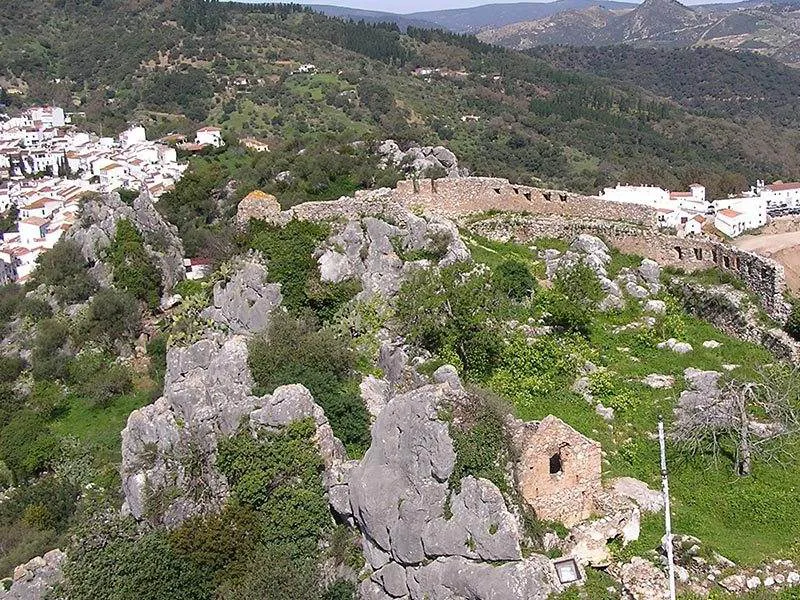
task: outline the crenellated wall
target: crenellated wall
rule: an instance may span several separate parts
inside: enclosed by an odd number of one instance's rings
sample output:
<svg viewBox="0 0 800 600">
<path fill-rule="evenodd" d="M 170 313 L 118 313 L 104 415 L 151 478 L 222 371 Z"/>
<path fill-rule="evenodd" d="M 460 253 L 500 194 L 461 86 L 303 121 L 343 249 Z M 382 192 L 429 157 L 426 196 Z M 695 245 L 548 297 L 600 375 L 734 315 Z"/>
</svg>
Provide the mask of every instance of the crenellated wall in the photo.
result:
<svg viewBox="0 0 800 600">
<path fill-rule="evenodd" d="M 417 207 L 453 217 L 493 210 L 524 212 L 540 215 L 553 215 L 598 218 L 627 222 L 649 227 L 656 227 L 657 213 L 652 208 L 631 204 L 611 203 L 596 197 L 585 196 L 561 190 L 543 189 L 514 184 L 503 178 L 467 177 L 454 179 L 425 179 L 400 181 L 394 192 L 394 199 L 412 208 Z"/>
</svg>

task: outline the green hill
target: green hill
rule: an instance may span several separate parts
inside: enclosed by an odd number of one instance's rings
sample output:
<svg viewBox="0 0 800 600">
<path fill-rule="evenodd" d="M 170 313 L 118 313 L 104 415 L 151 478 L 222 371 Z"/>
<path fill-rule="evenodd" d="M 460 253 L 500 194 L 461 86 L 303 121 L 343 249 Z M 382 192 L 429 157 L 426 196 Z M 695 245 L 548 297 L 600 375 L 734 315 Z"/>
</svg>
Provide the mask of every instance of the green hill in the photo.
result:
<svg viewBox="0 0 800 600">
<path fill-rule="evenodd" d="M 675 189 L 701 179 L 714 194 L 731 193 L 753 179 L 800 177 L 797 133 L 783 122 L 763 118 L 762 107 L 785 96 L 778 63 L 761 61 L 762 79 L 772 77 L 774 85 L 762 91 L 764 103 L 741 103 L 735 119 L 682 100 L 669 86 L 681 83 L 672 77 L 643 90 L 640 79 L 615 71 L 605 77 L 569 70 L 558 55 L 529 56 L 483 44 L 471 37 L 411 28 L 403 34 L 393 25 L 373 25 L 336 20 L 293 6 L 206 3 L 198 0 L 171 3 L 112 0 L 22 0 L 0 17 L 0 72 L 5 83 L 28 91 L 22 102 L 56 102 L 85 113 L 89 127 L 115 131 L 131 118 L 145 123 L 151 135 L 192 130 L 199 122 L 217 122 L 229 136 L 251 135 L 271 140 L 273 149 L 296 151 L 322 139 L 337 145 L 357 140 L 388 138 L 449 146 L 474 173 L 502 176 L 522 182 L 538 182 L 590 192 L 618 181 L 647 181 Z M 725 67 L 747 66 L 749 58 L 730 54 Z M 691 75 L 707 72 L 701 60 L 686 63 Z M 419 66 L 444 70 L 425 77 L 415 74 Z M 315 73 L 296 73 L 297 65 L 314 63 Z"/>
</svg>

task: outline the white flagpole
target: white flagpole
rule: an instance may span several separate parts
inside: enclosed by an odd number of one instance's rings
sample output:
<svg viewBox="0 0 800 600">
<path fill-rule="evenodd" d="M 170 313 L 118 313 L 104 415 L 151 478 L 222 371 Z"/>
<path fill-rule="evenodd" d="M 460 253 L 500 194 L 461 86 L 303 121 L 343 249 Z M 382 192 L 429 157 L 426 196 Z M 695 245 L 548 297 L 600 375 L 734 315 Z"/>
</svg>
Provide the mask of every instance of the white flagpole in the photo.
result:
<svg viewBox="0 0 800 600">
<path fill-rule="evenodd" d="M 670 498 L 669 493 L 668 474 L 666 460 L 665 439 L 663 418 L 659 416 L 658 430 L 659 434 L 660 452 L 661 470 L 664 502 L 665 508 L 666 551 L 667 555 L 670 600 L 676 600 L 676 595 L 675 575 L 671 524 Z"/>
</svg>

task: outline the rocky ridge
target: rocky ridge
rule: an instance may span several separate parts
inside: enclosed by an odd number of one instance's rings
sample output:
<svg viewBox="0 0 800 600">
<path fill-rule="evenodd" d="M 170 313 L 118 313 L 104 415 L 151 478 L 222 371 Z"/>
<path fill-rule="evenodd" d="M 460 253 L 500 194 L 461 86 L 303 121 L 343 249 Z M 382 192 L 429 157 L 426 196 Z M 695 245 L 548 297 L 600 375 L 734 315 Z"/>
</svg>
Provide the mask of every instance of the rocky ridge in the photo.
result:
<svg viewBox="0 0 800 600">
<path fill-rule="evenodd" d="M 118 193 L 113 192 L 108 194 L 87 196 L 82 203 L 80 219 L 65 235 L 65 239 L 72 240 L 78 243 L 84 256 L 91 266 L 91 271 L 102 285 L 109 285 L 111 274 L 109 268 L 103 262 L 103 251 L 110 246 L 116 233 L 117 222 L 124 219 L 129 220 L 142 236 L 146 250 L 160 269 L 162 276 L 162 288 L 166 291 L 170 290 L 187 275 L 183 264 L 184 254 L 183 245 L 178 235 L 177 228 L 163 219 L 156 209 L 152 200 L 146 192 L 141 193 L 130 206 L 122 201 Z"/>
</svg>

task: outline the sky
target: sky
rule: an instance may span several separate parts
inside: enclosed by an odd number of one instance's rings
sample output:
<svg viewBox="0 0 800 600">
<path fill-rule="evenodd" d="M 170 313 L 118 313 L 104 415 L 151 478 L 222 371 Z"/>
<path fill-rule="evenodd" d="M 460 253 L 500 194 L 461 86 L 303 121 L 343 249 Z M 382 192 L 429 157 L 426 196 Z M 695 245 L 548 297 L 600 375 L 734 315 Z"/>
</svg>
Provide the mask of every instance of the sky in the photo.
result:
<svg viewBox="0 0 800 600">
<path fill-rule="evenodd" d="M 404 14 L 422 11 L 462 8 L 502 2 L 504 0 L 300 0 L 304 4 L 324 4 Z M 716 1 L 714 0 L 680 0 L 685 4 L 696 4 Z M 523 1 L 538 1 L 536 0 L 519 0 Z M 639 0 L 630 0 L 635 2 Z"/>
</svg>

